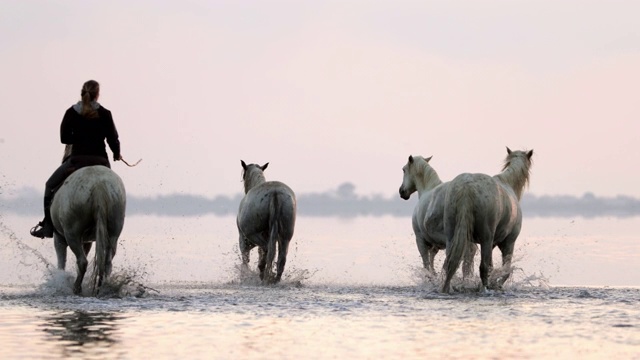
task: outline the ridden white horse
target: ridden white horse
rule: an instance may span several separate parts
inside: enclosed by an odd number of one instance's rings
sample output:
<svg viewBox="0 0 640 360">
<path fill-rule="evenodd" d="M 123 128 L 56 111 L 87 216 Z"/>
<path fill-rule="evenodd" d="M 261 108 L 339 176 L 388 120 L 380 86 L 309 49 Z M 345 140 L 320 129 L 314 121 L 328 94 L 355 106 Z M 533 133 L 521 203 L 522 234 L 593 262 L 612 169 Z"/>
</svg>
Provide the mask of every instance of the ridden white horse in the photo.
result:
<svg viewBox="0 0 640 360">
<path fill-rule="evenodd" d="M 96 294 L 103 282 L 110 275 L 112 268 L 112 258 L 116 255 L 117 242 L 124 225 L 126 201 L 126 195 L 124 185 L 120 177 L 107 166 L 86 166 L 71 174 L 57 191 L 51 205 L 51 215 L 54 228 L 54 241 L 59 269 L 64 270 L 66 266 L 67 245 L 71 250 L 77 259 L 78 271 L 73 290 L 75 294 L 82 294 L 82 282 L 88 266 L 87 254 L 91 248 L 91 243 L 95 241 L 96 245 L 95 258 L 94 262 L 96 267 L 93 276 L 94 294 Z"/>
<path fill-rule="evenodd" d="M 446 238 L 444 234 L 443 216 L 444 212 L 444 197 L 448 183 L 443 183 L 436 172 L 429 163 L 432 157 L 425 158 L 421 156 L 409 156 L 407 164 L 403 168 L 403 182 L 399 189 L 400 197 L 407 201 L 413 193 L 417 191 L 419 199 L 413 212 L 412 223 L 418 249 L 423 261 L 424 268 L 432 274 L 435 274 L 434 267 L 434 259 L 439 250 L 446 249 Z M 463 268 L 463 274 L 466 278 L 473 273 L 473 263 L 476 247 L 472 246 L 470 251 L 466 253 Z"/>
<path fill-rule="evenodd" d="M 507 155 L 502 172 L 494 177 L 484 174 L 471 174 L 467 173 L 459 175 L 451 181 L 445 195 L 444 220 L 444 228 L 447 239 L 446 258 L 445 263 L 446 277 L 441 291 L 450 293 L 450 282 L 458 267 L 461 258 L 472 242 L 479 243 L 481 250 L 480 276 L 483 290 L 487 290 L 490 273 L 493 269 L 492 252 L 495 245 L 501 250 L 503 267 L 508 273 L 497 282 L 500 288 L 510 275 L 510 266 L 515 242 L 521 230 L 522 214 L 519 202 L 529 180 L 533 151 L 512 151 L 507 147 Z"/>
<path fill-rule="evenodd" d="M 259 249 L 259 256 L 258 267 L 260 271 L 260 277 L 264 283 L 275 283 L 280 281 L 285 265 L 289 243 L 293 235 L 296 216 L 296 198 L 294 192 L 284 183 L 276 181 L 266 181 L 263 173 L 269 163 L 262 166 L 254 164 L 247 165 L 241 159 L 245 195 L 240 203 L 237 218 L 237 225 L 239 232 L 239 246 L 242 257 L 243 266 L 247 267 L 250 259 L 250 250 L 257 245 Z M 276 276 L 273 276 L 272 268 L 276 252 L 276 243 L 278 255 Z"/>
</svg>

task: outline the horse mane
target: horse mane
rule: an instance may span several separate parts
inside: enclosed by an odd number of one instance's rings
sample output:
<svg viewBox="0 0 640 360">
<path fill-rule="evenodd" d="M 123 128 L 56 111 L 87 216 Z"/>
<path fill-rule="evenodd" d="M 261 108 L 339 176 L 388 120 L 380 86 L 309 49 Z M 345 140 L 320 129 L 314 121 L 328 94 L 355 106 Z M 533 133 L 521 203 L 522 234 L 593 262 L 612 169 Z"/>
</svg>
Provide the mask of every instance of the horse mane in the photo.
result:
<svg viewBox="0 0 640 360">
<path fill-rule="evenodd" d="M 417 170 L 415 174 L 419 175 L 422 180 L 426 180 L 426 183 L 422 185 L 427 189 L 435 187 L 441 184 L 442 182 L 434 168 L 430 166 L 428 160 L 421 156 L 414 156 L 414 164 Z"/>
<path fill-rule="evenodd" d="M 511 187 L 516 194 L 519 201 L 525 188 L 529 184 L 530 174 L 530 168 L 532 164 L 531 155 L 533 154 L 533 150 L 529 151 L 525 150 L 526 151 L 510 151 L 504 161 L 502 172 L 494 177 Z"/>
<path fill-rule="evenodd" d="M 246 170 L 244 168 L 242 174 L 243 181 L 245 194 L 253 187 L 262 183 L 267 182 L 263 172 L 258 165 L 249 165 Z"/>
</svg>

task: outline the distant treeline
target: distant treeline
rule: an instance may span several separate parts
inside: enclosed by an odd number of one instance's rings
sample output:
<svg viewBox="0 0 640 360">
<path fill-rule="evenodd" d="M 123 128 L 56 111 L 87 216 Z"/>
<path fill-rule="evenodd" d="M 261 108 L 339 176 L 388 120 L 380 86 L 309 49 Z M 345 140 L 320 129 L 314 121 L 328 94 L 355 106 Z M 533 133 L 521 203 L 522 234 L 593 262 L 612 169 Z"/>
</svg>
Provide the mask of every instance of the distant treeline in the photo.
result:
<svg viewBox="0 0 640 360">
<path fill-rule="evenodd" d="M 336 189 L 322 193 L 303 193 L 297 195 L 298 205 L 298 215 L 303 216 L 328 217 L 387 216 L 410 217 L 417 201 L 417 194 L 407 201 L 401 199 L 398 195 L 384 196 L 380 195 L 364 196 L 356 195 L 354 184 L 344 183 Z M 521 201 L 524 217 L 625 217 L 640 216 L 640 200 L 629 196 L 601 197 L 588 193 L 580 197 L 570 196 L 537 196 L 526 193 Z M 213 198 L 186 194 L 176 194 L 148 197 L 141 197 L 129 194 L 127 200 L 127 215 L 194 216 L 212 214 L 219 216 L 228 216 L 235 215 L 242 195 L 238 194 L 231 196 L 220 195 Z M 23 189 L 16 195 L 0 194 L 0 212 L 36 216 L 42 213 L 42 197 L 36 189 Z"/>
</svg>

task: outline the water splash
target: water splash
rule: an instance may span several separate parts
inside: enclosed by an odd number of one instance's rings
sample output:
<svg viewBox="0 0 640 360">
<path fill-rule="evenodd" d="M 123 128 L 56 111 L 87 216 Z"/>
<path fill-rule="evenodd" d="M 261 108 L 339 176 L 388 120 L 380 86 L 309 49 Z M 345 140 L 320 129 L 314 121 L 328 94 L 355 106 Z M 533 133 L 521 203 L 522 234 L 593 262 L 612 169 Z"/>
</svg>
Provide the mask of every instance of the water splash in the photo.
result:
<svg viewBox="0 0 640 360">
<path fill-rule="evenodd" d="M 20 279 L 24 280 L 23 277 L 32 276 L 37 273 L 42 273 L 44 277 L 57 268 L 56 266 L 44 257 L 41 252 L 19 239 L 15 232 L 4 223 L 2 215 L 0 213 L 0 232 L 4 237 L 8 239 L 8 245 L 18 250 L 20 254 L 17 257 L 18 264 L 29 270 L 17 275 Z"/>
<path fill-rule="evenodd" d="M 43 283 L 37 287 L 37 291 L 40 295 L 59 296 L 64 296 L 73 295 L 73 283 L 75 279 L 75 275 L 63 270 L 55 269 L 51 269 L 49 273 L 45 278 L 44 283 Z"/>
<path fill-rule="evenodd" d="M 492 288 L 500 288 L 496 285 L 506 276 L 510 276 L 504 284 L 503 283 L 502 289 L 510 291 L 522 289 L 535 289 L 548 290 L 550 287 L 549 279 L 542 274 L 542 272 L 535 274 L 528 274 L 518 265 L 522 262 L 525 255 L 521 253 L 521 255 L 514 257 L 509 267 L 495 267 L 489 279 Z"/>
<path fill-rule="evenodd" d="M 414 266 L 410 266 L 409 271 L 411 278 L 415 285 L 422 290 L 437 292 L 440 285 L 440 276 L 436 273 L 431 272 L 423 267 Z"/>
<path fill-rule="evenodd" d="M 541 272 L 527 275 L 521 268 L 517 268 L 513 270 L 515 275 L 511 277 L 514 278 L 506 283 L 512 288 L 517 289 L 530 288 L 534 289 L 549 290 L 551 287 L 549 279 Z M 514 276 L 521 272 L 521 277 Z"/>
<path fill-rule="evenodd" d="M 158 293 L 158 291 L 141 283 L 145 276 L 144 272 L 141 273 L 140 269 L 130 268 L 126 269 L 118 269 L 111 274 L 102 285 L 98 292 L 97 297 L 102 298 L 108 298 L 145 297 L 153 292 Z M 66 296 L 73 295 L 73 286 L 76 275 L 64 270 L 52 269 L 46 277 L 44 283 L 38 286 L 37 291 L 40 295 L 51 296 Z M 82 296 L 86 297 L 90 297 L 94 295 L 94 287 L 91 278 L 92 267 L 87 270 L 82 286 Z"/>
<path fill-rule="evenodd" d="M 537 274 L 528 274 L 521 268 L 516 265 L 521 259 L 512 260 L 511 266 L 507 267 L 498 266 L 494 268 L 489 277 L 489 292 L 512 291 L 523 289 L 535 289 L 546 290 L 550 289 L 550 284 L 548 278 L 544 276 L 541 272 Z M 424 291 L 431 292 L 440 292 L 440 288 L 444 280 L 445 272 L 435 273 L 431 272 L 421 267 L 414 266 L 409 268 L 409 272 L 413 281 L 418 288 Z M 460 269 L 454 276 L 451 281 L 452 288 L 455 293 L 479 293 L 483 292 L 482 283 L 478 273 L 464 279 L 461 275 Z M 509 276 L 507 280 L 502 285 L 505 276 Z M 475 262 L 479 265 L 479 260 Z"/>
<path fill-rule="evenodd" d="M 9 240 L 22 254 L 19 261 L 20 265 L 30 269 L 29 274 L 42 273 L 43 282 L 36 286 L 36 294 L 43 296 L 66 296 L 73 295 L 73 284 L 75 280 L 76 274 L 59 269 L 44 257 L 41 252 L 20 240 L 14 232 L 4 224 L 0 214 L 0 233 L 4 234 Z M 144 265 L 115 270 L 103 285 L 99 297 L 115 297 L 120 298 L 132 296 L 143 297 L 156 290 L 142 284 L 147 275 Z M 93 296 L 94 285 L 91 281 L 94 267 L 90 263 L 82 285 L 82 296 Z M 35 261 L 30 262 L 27 260 L 35 258 Z"/>
<path fill-rule="evenodd" d="M 255 286 L 259 286 L 263 285 L 258 269 L 252 269 L 242 264 L 235 264 L 231 271 L 232 277 L 226 284 L 232 285 Z M 291 267 L 284 272 L 280 282 L 271 286 L 300 287 L 317 273 L 317 270 L 312 271 L 305 269 L 298 269 L 294 267 Z"/>
<path fill-rule="evenodd" d="M 152 293 L 160 293 L 157 290 L 145 285 L 141 282 L 144 277 L 135 269 L 120 269 L 122 270 L 112 273 L 111 275 L 102 285 L 98 293 L 98 297 L 103 298 L 123 298 L 130 297 L 143 298 L 148 296 Z"/>
<path fill-rule="evenodd" d="M 233 285 L 242 285 L 257 286 L 262 284 L 259 275 L 259 271 L 253 270 L 247 266 L 240 264 L 236 264 L 231 271 L 232 277 L 228 284 Z"/>
<path fill-rule="evenodd" d="M 291 269 L 286 270 L 281 281 L 281 284 L 288 286 L 294 285 L 292 286 L 300 287 L 304 285 L 304 283 L 311 279 L 319 270 L 298 269 L 294 267 L 289 268 Z"/>
</svg>

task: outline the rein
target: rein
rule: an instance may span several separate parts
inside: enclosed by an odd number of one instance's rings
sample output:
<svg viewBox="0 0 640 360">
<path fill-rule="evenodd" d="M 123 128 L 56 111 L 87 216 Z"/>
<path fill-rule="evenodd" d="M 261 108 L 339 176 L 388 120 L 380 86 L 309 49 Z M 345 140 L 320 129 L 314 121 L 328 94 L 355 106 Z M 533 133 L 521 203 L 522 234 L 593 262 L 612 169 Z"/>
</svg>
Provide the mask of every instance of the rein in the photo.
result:
<svg viewBox="0 0 640 360">
<path fill-rule="evenodd" d="M 119 159 L 129 167 L 133 167 L 138 165 L 142 160 L 143 159 L 140 159 L 136 162 L 134 164 L 130 164 L 123 158 Z"/>
</svg>

